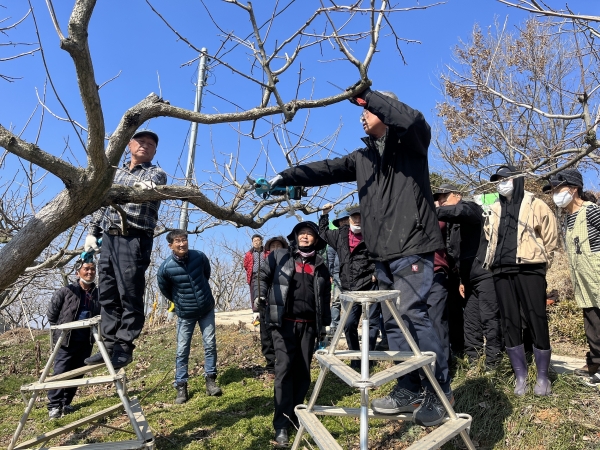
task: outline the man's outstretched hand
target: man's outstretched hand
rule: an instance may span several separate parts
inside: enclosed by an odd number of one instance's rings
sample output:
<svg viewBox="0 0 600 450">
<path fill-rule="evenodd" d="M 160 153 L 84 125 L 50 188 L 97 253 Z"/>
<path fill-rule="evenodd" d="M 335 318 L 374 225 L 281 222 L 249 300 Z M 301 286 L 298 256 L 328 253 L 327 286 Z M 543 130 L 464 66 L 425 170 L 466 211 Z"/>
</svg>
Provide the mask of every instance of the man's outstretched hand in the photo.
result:
<svg viewBox="0 0 600 450">
<path fill-rule="evenodd" d="M 280 186 L 282 187 L 285 186 L 283 179 L 284 178 L 280 175 L 278 174 L 270 180 L 268 182 L 270 187 L 272 188 Z"/>
<path fill-rule="evenodd" d="M 331 203 L 327 203 L 327 204 L 323 206 L 322 210 L 322 214 L 325 215 L 329 214 L 332 210 L 334 205 Z"/>
<path fill-rule="evenodd" d="M 367 85 L 367 87 L 355 96 L 353 98 L 349 99 L 351 103 L 362 107 L 366 107 L 368 102 L 368 96 L 369 98 L 372 92 L 372 91 Z M 356 84 L 353 85 L 346 89 L 348 90 L 352 90 L 358 85 Z"/>
</svg>

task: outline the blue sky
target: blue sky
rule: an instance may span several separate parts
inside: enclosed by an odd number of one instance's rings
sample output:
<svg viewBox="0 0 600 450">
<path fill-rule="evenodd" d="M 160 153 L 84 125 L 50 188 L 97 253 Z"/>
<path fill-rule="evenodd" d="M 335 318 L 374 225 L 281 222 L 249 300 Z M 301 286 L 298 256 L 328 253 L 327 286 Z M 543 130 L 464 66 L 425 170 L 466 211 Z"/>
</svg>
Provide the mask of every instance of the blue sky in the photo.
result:
<svg viewBox="0 0 600 450">
<path fill-rule="evenodd" d="M 125 111 L 151 92 L 159 92 L 174 105 L 192 108 L 197 64 L 181 65 L 196 57 L 196 52 L 175 36 L 142 0 L 103 0 L 98 3 L 90 24 L 90 43 L 97 83 L 102 83 L 121 72 L 120 76 L 100 90 L 108 134 L 112 131 Z M 491 26 L 496 18 L 502 22 L 508 14 L 510 27 L 516 26 L 527 17 L 526 13 L 509 8 L 494 0 L 449 0 L 444 4 L 425 10 L 392 15 L 392 22 L 398 34 L 409 39 L 420 40 L 421 44 L 400 44 L 407 64 L 403 63 L 390 36 L 384 38 L 368 72 L 375 89 L 394 91 L 402 101 L 422 111 L 432 124 L 436 119 L 434 109 L 441 96 L 438 90 L 438 75 L 452 59 L 452 48 L 460 39 L 467 40 L 475 23 L 484 28 Z M 14 83 L 0 82 L 0 123 L 21 130 L 37 104 L 36 87 L 41 96 L 45 76 L 41 58 L 39 54 L 0 64 L 0 73 L 24 77 Z M 58 47 L 58 40 L 43 0 L 32 0 L 51 75 L 62 99 L 76 120 L 86 122 L 78 95 L 74 69 L 69 55 Z M 180 1 L 152 0 L 153 4 L 181 34 L 188 38 L 198 47 L 207 47 L 210 53 L 219 48 L 222 37 L 208 16 L 200 1 Z M 338 125 L 343 125 L 333 151 L 343 155 L 358 146 L 363 132 L 358 121 L 360 110 L 347 102 L 311 112 L 306 138 L 316 142 L 333 132 Z M 345 87 L 359 80 L 356 71 L 348 62 L 317 62 L 338 56 L 324 45 L 324 58 L 314 46 L 302 61 L 307 81 L 299 92 L 306 97 L 312 88 L 316 98 L 338 92 L 329 82 Z M 259 101 L 259 89 L 222 67 L 211 70 L 203 103 L 203 113 L 236 111 L 234 107 L 220 96 L 246 108 L 254 107 Z M 223 161 L 238 149 L 238 135 L 229 124 L 199 127 L 196 167 L 198 180 L 209 178 L 213 158 Z M 160 142 L 156 160 L 171 176 L 182 177 L 178 161 L 181 154 L 185 155 L 189 124 L 175 119 L 157 118 L 148 125 L 160 134 Z M 66 157 L 75 164 L 85 164 L 85 157 L 70 126 L 47 117 L 38 144 L 48 152 Z M 266 138 L 261 141 L 246 139 L 241 140 L 239 162 L 249 170 L 260 154 L 253 175 L 271 176 L 275 173 L 269 166 L 265 172 L 265 151 L 261 152 L 261 144 L 265 145 L 277 171 L 286 167 L 280 152 L 272 140 Z M 246 37 L 250 31 L 247 16 L 238 7 L 215 0 L 205 0 L 214 17 L 224 29 Z M 271 36 L 280 39 L 300 24 L 320 2 L 297 1 L 274 27 Z M 34 41 L 32 22 L 30 18 L 10 34 L 10 41 Z M 54 7 L 65 35 L 72 2 L 56 1 Z M 0 17 L 20 18 L 27 10 L 25 2 L 13 2 L 0 12 Z M 236 239 L 245 239 L 253 231 L 228 227 L 210 231 Z M 281 218 L 268 225 L 269 233 L 286 234 L 294 220 Z M 297 75 L 297 66 L 281 82 L 285 100 L 289 100 Z M 273 1 L 255 1 L 259 24 L 269 17 Z M 10 158 L 0 171 L 1 183 L 6 183 L 18 168 L 15 160 Z M 590 0 L 569 1 L 569 6 L 577 12 L 593 14 Z M 22 137 L 33 141 L 37 133 L 39 110 Z M 49 179 L 42 197 L 49 198 L 62 188 L 57 181 Z M 48 88 L 48 106 L 58 115 L 65 115 Z M 304 114 L 299 114 L 289 129 L 299 131 L 302 127 Z M 442 164 L 432 148 L 431 169 L 441 168 Z M 399 8 L 416 5 L 415 0 L 397 1 Z M 0 58 L 10 55 L 13 49 L 0 46 Z M 237 59 L 231 59 L 243 69 L 244 56 L 239 52 Z M 362 56 L 364 47 L 356 45 L 357 54 Z M 331 200 L 340 189 L 330 188 Z M 67 137 L 72 150 L 65 151 Z M 552 2 L 556 8 L 564 3 Z"/>
</svg>

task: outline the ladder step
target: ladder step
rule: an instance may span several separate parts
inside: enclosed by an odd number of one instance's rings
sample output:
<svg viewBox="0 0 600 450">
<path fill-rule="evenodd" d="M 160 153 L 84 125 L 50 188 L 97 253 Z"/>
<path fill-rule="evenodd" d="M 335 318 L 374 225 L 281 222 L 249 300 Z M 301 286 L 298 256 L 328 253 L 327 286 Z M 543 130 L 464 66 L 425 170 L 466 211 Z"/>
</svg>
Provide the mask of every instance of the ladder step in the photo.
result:
<svg viewBox="0 0 600 450">
<path fill-rule="evenodd" d="M 343 416 L 360 417 L 360 408 L 346 408 L 331 406 L 314 406 L 312 411 L 315 415 L 332 416 Z M 389 420 L 412 421 L 414 416 L 410 413 L 392 414 L 388 415 L 375 413 L 372 409 L 368 408 L 368 417 L 371 418 Z"/>
<path fill-rule="evenodd" d="M 119 410 L 123 409 L 123 403 L 118 404 L 110 407 L 93 414 L 87 417 L 78 420 L 56 429 L 45 433 L 22 443 L 14 447 L 15 450 L 19 450 L 29 448 L 53 438 L 74 429 L 91 422 L 94 422 Z"/>
<path fill-rule="evenodd" d="M 435 361 L 435 356 L 429 355 L 423 355 L 421 356 L 414 356 L 410 359 L 377 373 L 370 377 L 370 380 L 374 386 L 380 386 L 403 375 L 414 371 Z"/>
<path fill-rule="evenodd" d="M 335 356 L 321 353 L 315 353 L 318 362 L 336 375 L 350 386 L 354 386 L 357 382 L 361 382 L 361 374 L 351 368 Z"/>
<path fill-rule="evenodd" d="M 396 300 L 400 295 L 400 291 L 390 290 L 386 291 L 355 291 L 341 292 L 339 297 L 341 301 L 342 300 L 355 303 L 374 303 L 383 302 L 389 300 Z"/>
<path fill-rule="evenodd" d="M 77 369 L 76 369 L 56 375 L 45 378 L 45 382 L 64 380 L 70 379 L 102 368 L 106 368 L 106 366 L 103 362 L 99 364 L 83 366 Z"/>
<path fill-rule="evenodd" d="M 135 398 L 130 399 L 130 407 L 133 413 L 135 420 L 137 423 L 143 436 L 144 436 L 147 443 L 153 441 L 154 437 L 152 433 L 151 429 L 144 415 L 140 404 L 138 399 L 134 397 Z"/>
<path fill-rule="evenodd" d="M 118 380 L 124 381 L 125 377 L 125 372 L 122 370 L 114 376 L 110 375 L 86 378 L 62 380 L 58 381 L 38 383 L 32 383 L 21 387 L 21 391 L 49 390 L 90 385 L 94 385 L 107 383 L 111 383 Z"/>
<path fill-rule="evenodd" d="M 445 422 L 433 431 L 410 446 L 407 450 L 424 450 L 437 449 L 464 430 L 470 428 L 472 420 L 471 416 L 464 414 L 458 414 L 458 418 L 455 420 L 449 420 Z"/>
<path fill-rule="evenodd" d="M 101 322 L 101 316 L 99 315 L 92 318 L 83 320 L 70 322 L 58 325 L 53 325 L 49 328 L 53 329 L 62 330 L 69 330 L 74 329 L 87 328 L 92 326 Z"/>
<path fill-rule="evenodd" d="M 146 442 L 139 440 L 129 440 L 125 441 L 96 443 L 50 447 L 45 447 L 38 450 L 41 450 L 115 450 L 133 450 L 144 449 L 146 446 Z"/>
<path fill-rule="evenodd" d="M 369 360 L 386 360 L 403 361 L 413 357 L 414 353 L 413 352 L 397 351 L 369 351 Z M 361 351 L 357 350 L 336 350 L 334 355 L 340 359 L 360 360 L 362 357 Z"/>
<path fill-rule="evenodd" d="M 319 420 L 316 415 L 306 410 L 306 406 L 302 405 L 298 405 L 295 409 L 296 414 L 301 424 L 305 427 L 307 432 L 311 435 L 316 445 L 322 450 L 343 450 L 342 448 Z"/>
</svg>

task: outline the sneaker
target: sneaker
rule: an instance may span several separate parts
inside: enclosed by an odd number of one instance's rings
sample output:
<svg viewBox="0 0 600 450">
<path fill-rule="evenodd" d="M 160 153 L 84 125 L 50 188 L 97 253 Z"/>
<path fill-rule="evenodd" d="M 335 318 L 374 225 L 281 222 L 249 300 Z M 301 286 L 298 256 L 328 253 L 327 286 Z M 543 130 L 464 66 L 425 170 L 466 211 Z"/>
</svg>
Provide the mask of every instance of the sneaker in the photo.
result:
<svg viewBox="0 0 600 450">
<path fill-rule="evenodd" d="M 587 364 L 581 368 L 577 369 L 574 371 L 574 375 L 583 377 L 588 378 L 593 376 L 598 372 L 600 368 L 600 364 Z"/>
<path fill-rule="evenodd" d="M 112 353 L 111 362 L 114 369 L 119 369 L 124 367 L 128 365 L 132 362 L 132 355 L 121 351 L 116 351 Z"/>
<path fill-rule="evenodd" d="M 104 363 L 104 360 L 102 355 L 99 351 L 93 355 L 85 359 L 84 362 L 87 365 L 94 365 L 102 363 Z M 109 350 L 109 357 L 111 353 Z"/>
<path fill-rule="evenodd" d="M 62 417 L 62 409 L 63 408 L 57 407 L 49 410 L 49 418 L 52 419 L 57 419 Z"/>
<path fill-rule="evenodd" d="M 182 404 L 188 401 L 188 398 L 187 383 L 181 383 L 176 386 L 177 391 L 177 395 L 175 401 L 176 404 Z"/>
<path fill-rule="evenodd" d="M 62 409 L 62 414 L 65 415 L 73 413 L 75 410 L 75 408 L 73 406 L 69 405 L 64 405 Z"/>
<path fill-rule="evenodd" d="M 211 374 L 213 375 L 207 375 L 205 381 L 206 379 L 206 394 L 210 396 L 218 396 L 222 395 L 222 391 L 218 385 L 216 383 L 216 374 Z"/>
<path fill-rule="evenodd" d="M 428 427 L 438 425 L 447 417 L 447 413 L 442 403 L 435 393 L 436 392 L 427 392 L 424 399 L 418 408 L 414 411 L 413 418 L 414 422 L 422 426 Z M 454 397 L 452 391 L 451 391 L 446 395 L 451 405 L 454 405 Z"/>
<path fill-rule="evenodd" d="M 384 398 L 372 400 L 371 407 L 373 411 L 379 414 L 413 413 L 421 404 L 424 398 L 423 393 L 413 392 L 403 388 L 396 386 L 390 394 Z"/>
<path fill-rule="evenodd" d="M 600 372 L 598 372 L 591 377 L 587 377 L 584 381 L 584 385 L 585 384 L 591 387 L 599 387 L 600 389 Z"/>
</svg>

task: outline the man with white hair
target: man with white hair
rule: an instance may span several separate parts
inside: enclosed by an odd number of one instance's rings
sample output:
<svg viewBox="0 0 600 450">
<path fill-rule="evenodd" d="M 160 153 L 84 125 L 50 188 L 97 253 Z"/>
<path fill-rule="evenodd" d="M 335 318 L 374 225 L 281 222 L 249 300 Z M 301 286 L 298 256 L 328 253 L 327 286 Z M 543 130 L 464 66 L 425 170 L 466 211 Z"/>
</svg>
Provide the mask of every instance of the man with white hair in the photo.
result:
<svg viewBox="0 0 600 450">
<path fill-rule="evenodd" d="M 380 289 L 393 289 L 402 291 L 402 298 L 397 306 L 405 324 L 423 351 L 432 351 L 436 353 L 435 377 L 451 404 L 454 400 L 450 386 L 447 360 L 443 355 L 440 339 L 428 316 L 427 300 L 434 276 L 433 260 L 435 251 L 444 247 L 429 182 L 428 148 L 431 137 L 431 130 L 422 113 L 399 101 L 393 93 L 374 91 L 367 88 L 350 101 L 363 108 L 360 119 L 367 137 L 363 138 L 365 146 L 343 157 L 311 163 L 290 168 L 278 174 L 271 182 L 271 186 L 319 186 L 345 182 L 357 182 L 364 238 L 370 257 L 376 261 L 375 273 Z M 413 413 L 415 422 L 426 427 L 440 424 L 446 415 L 446 411 L 428 379 L 422 379 L 416 371 L 400 378 L 396 387 L 388 397 L 373 400 L 371 406 L 374 411 L 381 414 Z M 384 305 L 382 309 L 390 350 L 406 350 L 410 349 L 389 309 Z"/>
</svg>

